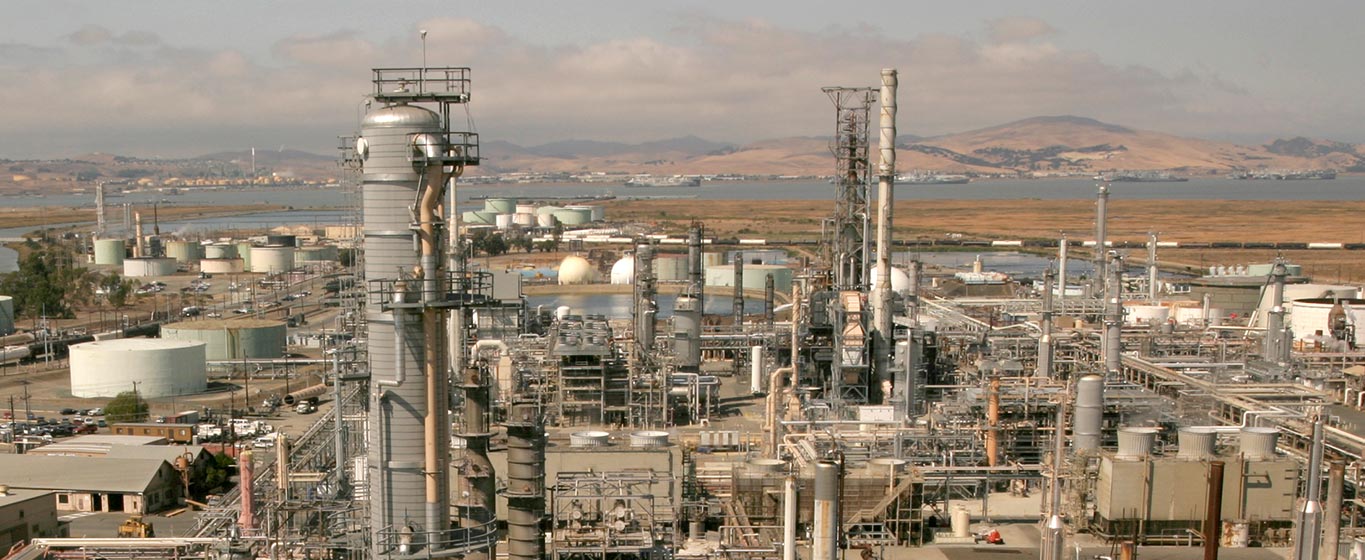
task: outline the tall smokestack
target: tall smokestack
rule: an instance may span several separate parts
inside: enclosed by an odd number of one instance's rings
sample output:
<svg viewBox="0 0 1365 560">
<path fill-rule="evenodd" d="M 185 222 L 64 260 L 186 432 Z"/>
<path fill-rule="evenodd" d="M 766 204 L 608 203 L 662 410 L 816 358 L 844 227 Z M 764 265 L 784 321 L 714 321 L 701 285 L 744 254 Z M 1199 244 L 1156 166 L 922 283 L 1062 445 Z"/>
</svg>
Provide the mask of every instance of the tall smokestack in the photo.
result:
<svg viewBox="0 0 1365 560">
<path fill-rule="evenodd" d="M 135 242 L 133 254 L 134 258 L 140 258 L 144 256 L 144 241 L 142 221 L 140 211 L 134 213 Z"/>
<path fill-rule="evenodd" d="M 876 261 L 878 280 L 873 292 L 873 335 L 874 367 L 882 392 L 880 402 L 891 402 L 893 383 L 891 361 L 893 338 L 891 308 L 891 241 L 893 190 L 896 168 L 895 153 L 898 79 L 896 69 L 882 69 L 882 76 L 879 147 L 881 158 L 878 171 L 879 177 L 877 208 Z"/>
<path fill-rule="evenodd" d="M 105 181 L 99 181 L 96 186 L 96 210 L 97 224 L 96 231 L 97 235 L 102 237 L 106 232 L 106 224 Z"/>
<path fill-rule="evenodd" d="M 1203 528 L 1204 546 L 1204 560 L 1218 560 L 1218 553 L 1222 521 L 1221 509 L 1223 497 L 1224 462 L 1215 460 L 1209 463 L 1207 484 L 1208 484 L 1206 508 L 1206 517 Z"/>
<path fill-rule="evenodd" d="M 1064 560 L 1065 542 L 1065 528 L 1061 513 L 1061 471 L 1064 465 L 1065 443 L 1065 416 L 1066 404 L 1064 396 L 1057 404 L 1053 443 L 1054 447 L 1049 484 L 1048 516 L 1044 525 L 1040 550 L 1040 560 Z"/>
</svg>

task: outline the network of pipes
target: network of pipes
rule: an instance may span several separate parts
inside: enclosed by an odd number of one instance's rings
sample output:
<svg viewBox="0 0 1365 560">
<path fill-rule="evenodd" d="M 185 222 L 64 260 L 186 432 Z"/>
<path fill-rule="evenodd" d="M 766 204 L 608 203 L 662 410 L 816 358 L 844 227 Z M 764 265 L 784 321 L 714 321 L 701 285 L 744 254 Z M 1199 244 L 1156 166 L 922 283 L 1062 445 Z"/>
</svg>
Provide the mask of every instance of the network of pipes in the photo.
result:
<svg viewBox="0 0 1365 560">
<path fill-rule="evenodd" d="M 1179 307 L 1186 319 L 1137 320 L 1133 308 L 1171 307 L 1157 267 L 1158 236 L 1150 236 L 1145 268 L 1106 241 L 1109 185 L 1097 185 L 1094 239 L 1058 240 L 1038 283 L 997 285 L 980 268 L 956 280 L 933 277 L 915 253 L 897 252 L 892 225 L 896 167 L 897 72 L 884 69 L 879 87 L 825 87 L 835 107 L 833 204 L 818 254 L 794 258 L 789 292 L 769 275 L 761 282 L 761 311 L 747 306 L 744 246 L 735 249 L 729 286 L 708 285 L 704 257 L 725 241 L 708 237 L 704 224 L 628 240 L 634 264 L 628 319 L 532 307 L 519 292 L 520 281 L 469 259 L 454 196 L 464 169 L 479 164 L 479 135 L 459 129 L 471 94 L 469 68 L 376 69 L 359 133 L 342 146 L 363 200 L 359 346 L 335 355 L 329 385 L 336 405 L 268 464 L 243 458 L 240 486 L 203 513 L 191 538 L 144 545 L 155 554 L 296 558 L 583 560 L 725 558 L 836 560 L 851 552 L 869 558 L 920 547 L 965 545 L 1036 546 L 1040 559 L 1133 557 L 1150 546 L 1199 547 L 1212 560 L 1221 548 L 1288 547 L 1295 560 L 1335 559 L 1357 534 L 1355 495 L 1365 438 L 1353 434 L 1363 376 L 1349 368 L 1365 362 L 1339 303 L 1324 329 L 1336 344 L 1305 343 L 1286 318 L 1286 287 L 1305 283 L 1278 260 L 1251 286 L 1269 312 L 1248 322 L 1225 321 L 1213 287 Z M 686 260 L 683 280 L 663 282 L 652 261 L 673 252 Z M 705 301 L 734 295 L 732 313 L 707 314 Z"/>
</svg>

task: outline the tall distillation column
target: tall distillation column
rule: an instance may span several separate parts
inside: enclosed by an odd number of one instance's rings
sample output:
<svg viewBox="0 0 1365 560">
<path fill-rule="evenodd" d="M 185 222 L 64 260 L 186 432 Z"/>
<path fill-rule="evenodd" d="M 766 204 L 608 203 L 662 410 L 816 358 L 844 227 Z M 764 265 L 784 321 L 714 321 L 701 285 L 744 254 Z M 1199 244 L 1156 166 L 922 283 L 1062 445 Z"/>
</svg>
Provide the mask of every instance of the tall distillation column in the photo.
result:
<svg viewBox="0 0 1365 560">
<path fill-rule="evenodd" d="M 463 429 L 458 435 L 465 443 L 466 447 L 463 459 L 458 466 L 461 517 L 460 524 L 471 533 L 479 533 L 479 528 L 495 526 L 496 488 L 493 466 L 489 457 L 489 442 L 493 434 L 489 426 L 491 372 L 486 360 L 478 359 L 475 364 L 465 368 L 461 388 L 464 392 Z M 486 560 L 493 557 L 492 549 L 465 555 L 466 560 Z"/>
<path fill-rule="evenodd" d="M 545 555 L 545 541 L 540 526 L 545 507 L 544 492 L 545 434 L 538 406 L 536 402 L 521 402 L 512 405 L 506 425 L 508 440 L 508 461 L 507 484 L 504 494 L 508 500 L 507 522 L 508 556 L 510 560 L 539 560 Z"/>
<path fill-rule="evenodd" d="M 1110 277 L 1106 284 L 1104 326 L 1104 341 L 1102 345 L 1104 366 L 1107 375 L 1113 375 L 1119 373 L 1121 366 L 1121 354 L 1122 350 L 1121 337 L 1123 318 L 1122 285 L 1123 263 L 1122 258 L 1116 255 L 1110 264 Z"/>
<path fill-rule="evenodd" d="M 1284 306 L 1284 296 L 1285 284 L 1288 273 L 1283 260 L 1277 259 L 1273 266 L 1270 276 L 1272 292 L 1271 303 L 1272 307 L 1267 316 L 1266 330 L 1263 340 L 1263 354 L 1262 359 L 1268 362 L 1284 364 L 1289 362 L 1292 336 L 1288 331 L 1285 325 L 1286 310 Z"/>
<path fill-rule="evenodd" d="M 894 341 L 891 307 L 891 240 L 893 193 L 896 168 L 895 161 L 896 153 L 895 149 L 898 81 L 896 69 L 883 69 L 882 74 L 879 147 L 881 159 L 878 170 L 879 180 L 877 204 L 876 263 L 878 281 L 872 293 L 873 313 L 873 365 L 881 390 L 881 398 L 871 400 L 884 403 L 891 402 L 893 389 L 892 354 Z"/>
<path fill-rule="evenodd" d="M 1319 410 L 1313 416 L 1312 443 L 1310 449 L 1306 475 L 1306 495 L 1296 514 L 1293 539 L 1293 548 L 1291 560 L 1318 560 L 1322 531 L 1323 508 L 1320 501 L 1322 464 L 1324 445 L 1324 427 L 1325 419 L 1323 411 Z M 1330 514 L 1339 516 L 1341 511 L 1335 511 Z"/>
<path fill-rule="evenodd" d="M 1110 193 L 1108 183 L 1103 183 L 1098 187 L 1097 194 L 1095 231 L 1094 264 L 1094 276 L 1092 280 L 1092 293 L 1103 294 L 1104 285 L 1107 280 L 1107 205 Z"/>
<path fill-rule="evenodd" d="M 442 265 L 444 219 L 440 207 L 447 181 L 478 161 L 476 135 L 449 131 L 449 106 L 468 102 L 468 68 L 375 69 L 373 102 L 379 104 L 364 117 L 355 151 L 363 166 L 364 273 L 371 295 L 365 305 L 371 385 L 366 438 L 372 556 L 377 558 L 421 552 L 432 554 L 449 547 L 449 448 L 444 435 L 448 429 L 448 376 L 444 338 L 444 309 L 451 305 Z M 440 112 L 417 106 L 418 102 L 433 104 Z"/>
<path fill-rule="evenodd" d="M 1158 291 L 1159 284 L 1158 280 L 1159 272 L 1157 257 L 1158 239 L 1158 234 L 1154 232 L 1149 233 L 1148 248 L 1148 258 L 1147 262 L 1148 268 L 1148 276 L 1147 283 L 1149 303 L 1157 301 L 1159 289 Z"/>
<path fill-rule="evenodd" d="M 1039 338 L 1038 354 L 1035 373 L 1035 377 L 1042 378 L 1051 378 L 1053 374 L 1053 361 L 1055 353 L 1055 344 L 1053 332 L 1053 311 L 1055 271 L 1050 265 L 1045 272 L 1043 287 L 1042 307 L 1040 319 L 1040 326 L 1041 334 Z"/>
</svg>

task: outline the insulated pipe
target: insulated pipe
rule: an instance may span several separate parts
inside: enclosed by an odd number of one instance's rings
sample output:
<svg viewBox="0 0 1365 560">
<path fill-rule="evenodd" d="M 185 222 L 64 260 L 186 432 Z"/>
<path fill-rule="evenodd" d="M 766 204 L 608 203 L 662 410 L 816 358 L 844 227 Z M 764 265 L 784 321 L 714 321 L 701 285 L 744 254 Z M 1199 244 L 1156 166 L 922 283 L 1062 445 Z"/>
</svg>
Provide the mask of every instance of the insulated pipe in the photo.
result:
<svg viewBox="0 0 1365 560">
<path fill-rule="evenodd" d="M 1158 297 L 1158 267 L 1157 254 L 1158 234 L 1154 232 L 1149 233 L 1148 248 L 1148 298 L 1149 302 L 1155 302 Z"/>
<path fill-rule="evenodd" d="M 447 460 L 448 447 L 441 436 L 446 419 L 448 385 L 447 370 L 441 353 L 444 324 L 442 309 L 433 306 L 443 299 L 439 266 L 440 248 L 437 226 L 445 220 L 438 213 L 448 177 L 439 163 L 425 167 L 418 197 L 418 231 L 422 285 L 424 370 L 426 386 L 426 413 L 424 419 L 425 528 L 434 540 L 438 534 L 443 541 L 448 522 L 446 499 Z M 413 141 L 429 157 L 439 156 L 443 148 L 440 141 L 427 135 L 421 135 Z M 458 166 L 452 175 L 457 177 L 463 170 Z M 402 347 L 398 347 L 398 354 L 402 355 Z"/>
<path fill-rule="evenodd" d="M 1307 472 L 1306 496 L 1298 512 L 1295 526 L 1292 560 L 1318 560 L 1321 535 L 1322 508 L 1320 502 L 1321 476 L 1321 464 L 1323 455 L 1324 417 L 1319 411 L 1314 420 Z M 1334 513 L 1339 516 L 1339 511 Z"/>
<path fill-rule="evenodd" d="M 491 349 L 497 349 L 498 353 L 497 357 L 500 358 L 508 354 L 508 348 L 505 342 L 495 339 L 479 339 L 473 346 L 470 353 L 470 359 L 471 363 L 479 358 L 483 351 Z"/>
<path fill-rule="evenodd" d="M 815 463 L 814 486 L 814 523 L 811 560 L 838 560 L 840 527 L 839 500 L 839 491 L 840 465 L 833 461 L 823 460 Z"/>
<path fill-rule="evenodd" d="M 1324 511 L 1324 533 L 1321 560 L 1337 560 L 1339 554 L 1341 514 L 1342 510 L 1345 472 L 1345 465 L 1340 461 L 1333 461 L 1329 466 L 1327 493 Z"/>
<path fill-rule="evenodd" d="M 986 450 L 988 466 L 995 467 L 998 463 L 998 435 L 1000 415 L 1000 386 L 1001 382 L 999 377 L 993 376 L 988 380 L 987 401 L 987 419 Z"/>
<path fill-rule="evenodd" d="M 1055 283 L 1055 273 L 1050 265 L 1045 272 L 1043 285 L 1042 308 L 1040 320 L 1041 335 L 1040 336 L 1035 376 L 1041 378 L 1051 378 L 1055 351 L 1055 342 L 1053 338 L 1053 303 Z"/>
<path fill-rule="evenodd" d="M 1203 529 L 1204 551 L 1204 560 L 1218 560 L 1218 553 L 1222 524 L 1222 514 L 1221 509 L 1223 498 L 1224 462 L 1215 460 L 1209 463 L 1207 485 L 1206 516 Z"/>
<path fill-rule="evenodd" d="M 782 438 L 778 403 L 782 392 L 782 378 L 787 375 L 794 375 L 793 368 L 789 367 L 775 369 L 770 373 L 768 391 L 765 398 L 766 414 L 765 419 L 767 423 L 768 438 L 765 456 L 772 458 L 778 458 L 779 444 Z"/>
<path fill-rule="evenodd" d="M 286 434 L 282 432 L 276 432 L 276 479 L 278 492 L 281 499 L 286 501 L 290 499 L 289 488 L 289 476 L 290 472 L 289 459 L 289 442 Z"/>
<path fill-rule="evenodd" d="M 254 512 L 255 508 L 254 483 L 255 474 L 254 467 L 254 452 L 250 450 L 244 450 L 238 458 L 239 474 L 240 511 L 237 523 L 244 532 L 252 532 L 255 528 Z"/>
<path fill-rule="evenodd" d="M 802 315 L 803 309 L 801 303 L 802 287 L 800 282 L 795 282 L 792 287 L 791 320 L 790 368 L 791 379 L 789 386 L 794 390 L 799 387 L 800 379 L 800 331 L 803 319 Z"/>
<path fill-rule="evenodd" d="M 379 387 L 396 388 L 406 383 L 406 363 L 404 351 L 406 341 L 405 331 L 406 325 L 405 317 L 406 312 L 399 308 L 394 308 L 392 312 L 394 328 L 395 368 L 395 375 L 393 380 L 380 379 L 376 382 Z M 406 289 L 406 283 L 401 280 L 395 283 L 394 296 L 396 303 L 401 303 L 403 295 Z"/>
<path fill-rule="evenodd" d="M 797 527 L 797 514 L 798 508 L 796 482 L 795 474 L 788 474 L 784 480 L 783 509 L 783 560 L 797 560 L 796 541 Z"/>
<path fill-rule="evenodd" d="M 134 215 L 135 241 L 133 254 L 134 258 L 140 258 L 144 256 L 144 240 L 142 220 L 140 211 L 136 211 Z"/>
<path fill-rule="evenodd" d="M 873 338 L 874 366 L 881 390 L 880 403 L 892 402 L 893 374 L 891 367 L 893 328 L 891 309 L 891 241 L 893 190 L 896 168 L 895 153 L 898 78 L 896 69 L 887 68 L 881 71 L 882 85 L 880 95 L 880 134 L 879 143 L 880 157 L 877 208 L 876 261 L 878 280 L 873 293 Z"/>
</svg>

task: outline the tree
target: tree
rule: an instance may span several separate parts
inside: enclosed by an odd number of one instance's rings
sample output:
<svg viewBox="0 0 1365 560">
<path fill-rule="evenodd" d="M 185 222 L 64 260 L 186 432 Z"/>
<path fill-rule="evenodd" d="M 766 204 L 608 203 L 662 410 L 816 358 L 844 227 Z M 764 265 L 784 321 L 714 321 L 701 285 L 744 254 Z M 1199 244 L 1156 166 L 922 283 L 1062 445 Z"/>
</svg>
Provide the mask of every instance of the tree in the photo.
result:
<svg viewBox="0 0 1365 560">
<path fill-rule="evenodd" d="M 105 406 L 106 418 L 112 422 L 138 422 L 147 421 L 149 408 L 146 402 L 133 391 L 126 391 L 119 394 Z"/>
<path fill-rule="evenodd" d="M 123 278 L 116 273 L 112 273 L 100 280 L 100 286 L 109 304 L 117 310 L 122 308 L 129 303 L 129 297 L 135 293 L 136 282 L 132 280 Z"/>
<path fill-rule="evenodd" d="M 16 315 L 34 316 L 42 314 L 54 317 L 74 318 L 74 304 L 88 302 L 93 290 L 94 275 L 89 271 L 75 266 L 70 252 L 60 247 L 48 247 L 34 250 L 23 257 L 19 264 L 19 270 L 4 275 L 0 280 L 0 292 L 13 296 Z"/>
</svg>

